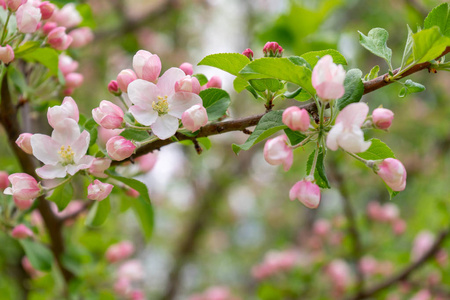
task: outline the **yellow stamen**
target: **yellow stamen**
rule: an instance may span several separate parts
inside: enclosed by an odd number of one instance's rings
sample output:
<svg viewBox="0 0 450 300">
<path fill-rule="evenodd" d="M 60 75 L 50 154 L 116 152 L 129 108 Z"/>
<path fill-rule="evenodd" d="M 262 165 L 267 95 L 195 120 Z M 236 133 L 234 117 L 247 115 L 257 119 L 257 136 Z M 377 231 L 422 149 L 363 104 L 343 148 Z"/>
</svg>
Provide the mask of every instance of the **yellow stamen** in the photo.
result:
<svg viewBox="0 0 450 300">
<path fill-rule="evenodd" d="M 61 146 L 60 151 L 58 151 L 58 153 L 63 160 L 64 162 L 64 164 L 72 164 L 74 163 L 73 159 L 75 154 L 70 145 L 69 145 L 66 150 L 65 146 Z"/>
<path fill-rule="evenodd" d="M 161 97 L 162 96 L 157 96 L 158 100 L 158 102 L 154 102 L 152 103 L 152 107 L 154 111 L 158 112 L 158 115 L 161 116 L 167 114 L 169 109 L 168 106 L 167 96 Z"/>
</svg>

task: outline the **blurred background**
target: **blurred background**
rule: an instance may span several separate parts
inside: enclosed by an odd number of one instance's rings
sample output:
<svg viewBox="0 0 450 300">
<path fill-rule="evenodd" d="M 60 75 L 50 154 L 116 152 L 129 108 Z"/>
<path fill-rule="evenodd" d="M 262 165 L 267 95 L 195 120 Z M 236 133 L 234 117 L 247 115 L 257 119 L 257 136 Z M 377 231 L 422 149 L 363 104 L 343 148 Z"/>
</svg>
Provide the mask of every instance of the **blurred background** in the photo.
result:
<svg viewBox="0 0 450 300">
<path fill-rule="evenodd" d="M 397 97 L 402 85 L 394 84 L 362 97 L 372 109 L 381 105 L 394 111 L 395 119 L 389 132 L 369 131 L 365 136 L 379 138 L 389 145 L 408 171 L 407 188 L 391 201 L 382 180 L 362 164 L 340 152 L 329 151 L 326 165 L 332 188 L 324 191 L 319 209 L 311 210 L 299 203 L 289 201 L 288 194 L 293 184 L 305 176 L 305 163 L 313 148 L 296 149 L 293 167 L 288 173 L 266 163 L 262 155 L 263 142 L 236 157 L 230 144 L 244 142 L 248 135 L 236 132 L 211 137 L 212 146 L 199 156 L 192 145 L 172 145 L 162 148 L 153 169 L 137 177 L 148 185 L 155 212 L 156 223 L 152 239 L 148 243 L 143 239 L 134 214 L 127 210 L 127 194 L 112 195 L 113 211 L 104 226 L 98 229 L 85 228 L 83 218 L 65 229 L 65 239 L 76 262 L 72 267 L 81 279 L 70 287 L 81 299 L 121 299 L 114 290 L 119 264 L 108 264 L 104 253 L 111 244 L 124 240 L 132 241 L 139 266 L 132 272 L 141 273 L 133 284 L 144 291 L 147 299 L 339 299 L 355 290 L 360 272 L 355 262 L 360 256 L 375 262 L 375 270 L 363 275 L 366 286 L 380 281 L 409 263 L 415 237 L 428 231 L 434 234 L 449 226 L 450 190 L 450 107 L 448 101 L 450 74 L 443 72 L 433 74 L 423 71 L 412 76 L 413 80 L 426 85 L 427 91 L 402 98 Z M 245 91 L 238 95 L 233 89 L 233 76 L 214 68 L 196 65 L 205 55 L 223 52 L 241 52 L 247 48 L 253 49 L 256 57 L 263 57 L 262 48 L 267 41 L 276 41 L 285 49 L 284 56 L 297 55 L 314 50 L 337 49 L 347 58 L 348 69 L 358 67 L 366 74 L 375 64 L 380 66 L 380 75 L 388 71 L 385 62 L 360 46 L 358 30 L 365 34 L 373 27 L 384 27 L 390 34 L 388 45 L 393 51 L 393 67 L 399 67 L 407 35 L 406 23 L 415 31 L 431 8 L 445 1 L 400 0 L 396 1 L 324 0 L 317 1 L 283 0 L 97 0 L 85 2 L 92 6 L 95 40 L 81 50 L 72 53 L 80 63 L 79 72 L 85 76 L 84 84 L 73 96 L 86 116 L 102 100 L 112 100 L 106 86 L 122 69 L 131 68 L 133 55 L 142 48 L 161 57 L 164 70 L 188 62 L 194 65 L 194 72 L 220 76 L 232 99 L 229 115 L 236 118 L 264 112 L 264 106 Z M 55 299 L 55 292 L 61 285 L 54 273 L 30 277 L 21 268 L 22 249 L 14 240 L 0 232 L 0 299 Z M 393 285 L 371 299 L 410 299 L 425 290 L 436 299 L 450 299 L 450 270 L 445 251 L 414 274 L 407 281 Z M 360 248 L 356 253 L 344 204 L 350 202 L 360 238 Z M 16 170 L 3 134 L 1 164 L 10 172 Z M 371 214 L 371 209 L 386 203 L 394 203 L 398 208 L 387 206 L 392 216 L 378 219 Z M 300 103 L 293 100 L 276 102 L 275 110 Z M 265 274 L 260 266 L 278 264 L 272 274 Z M 289 263 L 293 252 L 295 263 Z M 443 248 L 450 250 L 448 241 Z"/>
</svg>

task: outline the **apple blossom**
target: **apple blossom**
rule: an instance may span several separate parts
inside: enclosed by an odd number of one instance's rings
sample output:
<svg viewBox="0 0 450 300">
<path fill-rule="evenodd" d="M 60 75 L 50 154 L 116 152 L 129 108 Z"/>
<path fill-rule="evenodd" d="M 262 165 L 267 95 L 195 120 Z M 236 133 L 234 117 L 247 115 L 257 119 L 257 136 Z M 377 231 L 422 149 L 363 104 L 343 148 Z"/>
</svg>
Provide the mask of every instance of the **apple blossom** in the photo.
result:
<svg viewBox="0 0 450 300">
<path fill-rule="evenodd" d="M 136 146 L 130 141 L 121 136 L 118 136 L 110 138 L 106 144 L 106 149 L 109 156 L 114 160 L 120 161 L 131 156 L 134 152 L 136 148 Z"/>
<path fill-rule="evenodd" d="M 76 103 L 72 97 L 65 97 L 62 103 L 62 105 L 58 106 L 49 107 L 47 114 L 47 118 L 50 126 L 54 128 L 61 121 L 68 118 L 72 119 L 78 123 L 79 119 L 79 114 L 78 107 Z"/>
<path fill-rule="evenodd" d="M 387 203 L 382 206 L 383 213 L 383 217 L 386 221 L 391 222 L 392 222 L 397 219 L 398 219 L 400 212 L 398 206 L 393 203 Z"/>
<path fill-rule="evenodd" d="M 325 237 L 329 232 L 330 234 L 331 226 L 331 225 L 329 221 L 325 219 L 319 219 L 315 221 L 313 225 L 313 233 L 319 236 Z"/>
<path fill-rule="evenodd" d="M 267 42 L 263 48 L 263 52 L 265 57 L 281 57 L 283 52 L 283 48 L 276 42 Z"/>
<path fill-rule="evenodd" d="M 89 27 L 81 27 L 70 31 L 68 35 L 73 39 L 72 43 L 70 45 L 71 48 L 79 48 L 84 46 L 90 43 L 94 40 L 94 35 L 92 31 Z"/>
<path fill-rule="evenodd" d="M 111 94 L 119 96 L 120 94 L 121 96 L 121 91 L 119 87 L 118 82 L 115 80 L 111 80 L 108 85 L 108 90 Z"/>
<path fill-rule="evenodd" d="M 376 172 L 393 191 L 403 191 L 406 186 L 406 180 L 407 174 L 404 166 L 399 160 L 391 158 L 386 158 L 375 167 L 378 169 Z"/>
<path fill-rule="evenodd" d="M 147 154 L 141 156 L 135 159 L 139 166 L 139 169 L 143 172 L 147 172 L 151 171 L 154 167 L 158 159 L 157 151 L 153 152 L 151 152 Z"/>
<path fill-rule="evenodd" d="M 267 162 L 272 165 L 278 165 L 282 164 L 285 171 L 289 170 L 293 162 L 293 153 L 292 149 L 288 146 L 288 139 L 286 135 L 282 135 L 272 139 L 268 139 L 265 144 L 264 149 L 264 157 Z"/>
<path fill-rule="evenodd" d="M 372 142 L 364 141 L 364 134 L 360 127 L 364 122 L 368 114 L 369 108 L 366 103 L 359 102 L 347 105 L 339 114 L 336 119 L 335 125 L 332 128 L 328 134 L 326 142 L 328 148 L 334 151 L 340 147 L 346 151 L 354 153 L 365 152 L 370 146 Z"/>
<path fill-rule="evenodd" d="M 132 243 L 128 241 L 123 241 L 116 244 L 111 245 L 107 250 L 105 255 L 107 260 L 111 263 L 117 262 L 126 259 L 131 256 L 134 252 L 135 251 L 134 247 Z"/>
<path fill-rule="evenodd" d="M 88 193 L 87 198 L 91 200 L 95 200 L 99 201 L 103 200 L 108 197 L 111 192 L 113 188 L 113 185 L 105 183 L 102 182 L 96 179 L 95 181 L 88 186 Z"/>
<path fill-rule="evenodd" d="M 4 190 L 8 187 L 10 183 L 8 178 L 9 174 L 8 173 L 4 171 L 0 171 L 0 190 Z"/>
<path fill-rule="evenodd" d="M 106 147 L 106 144 L 110 138 L 120 135 L 123 130 L 124 132 L 124 129 L 106 129 L 102 127 L 98 127 L 98 141 L 100 145 L 104 148 Z"/>
<path fill-rule="evenodd" d="M 79 12 L 78 12 L 74 3 L 69 3 L 60 9 L 55 9 L 55 10 L 50 20 L 57 23 L 60 27 L 61 26 L 68 28 L 74 27 L 78 25 L 82 22 L 82 18 Z"/>
<path fill-rule="evenodd" d="M 133 68 L 139 78 L 151 82 L 155 81 L 158 77 L 161 71 L 161 62 L 159 57 L 147 51 L 143 50 L 139 50 L 133 58 Z"/>
<path fill-rule="evenodd" d="M 125 262 L 119 267 L 117 271 L 117 275 L 121 278 L 125 278 L 131 281 L 135 281 L 142 280 L 144 277 L 144 271 L 142 265 L 142 264 L 139 260 L 133 259 L 134 260 L 129 260 Z"/>
<path fill-rule="evenodd" d="M 130 300 L 145 300 L 146 298 L 144 292 L 141 290 L 133 290 L 132 292 L 131 290 L 130 296 Z"/>
<path fill-rule="evenodd" d="M 16 174 L 11 174 L 8 178 L 11 183 L 12 187 L 9 187 L 4 190 L 4 194 L 12 195 L 15 201 L 19 208 L 24 209 L 29 208 L 28 203 L 31 207 L 32 200 L 38 197 L 41 193 L 41 189 L 39 185 L 36 180 L 31 176 L 25 173 L 14 173 Z"/>
<path fill-rule="evenodd" d="M 193 68 L 192 64 L 188 63 L 189 62 L 185 62 L 183 63 L 178 67 L 187 75 L 192 75 L 193 73 Z"/>
<path fill-rule="evenodd" d="M 53 14 L 56 7 L 56 6 L 48 1 L 43 1 L 39 6 L 42 16 L 42 20 L 46 20 L 52 17 Z"/>
<path fill-rule="evenodd" d="M 376 128 L 385 130 L 389 128 L 391 125 L 394 117 L 394 113 L 391 110 L 383 108 L 376 108 L 372 113 L 372 117 L 373 123 Z"/>
<path fill-rule="evenodd" d="M 406 230 L 407 226 L 406 222 L 402 219 L 397 219 L 392 222 L 392 229 L 395 235 L 399 235 L 403 234 Z"/>
<path fill-rule="evenodd" d="M 359 262 L 359 266 L 358 266 L 361 272 L 366 275 L 373 275 L 376 273 L 378 264 L 377 260 L 373 257 L 369 255 L 365 255 L 367 256 L 362 257 Z"/>
<path fill-rule="evenodd" d="M 415 238 L 413 244 L 413 246 L 411 252 L 411 260 L 413 261 L 417 261 L 419 260 L 430 250 L 434 243 L 435 239 L 434 234 L 427 230 L 422 230 L 424 231 L 419 232 Z"/>
<path fill-rule="evenodd" d="M 124 115 L 124 113 L 120 107 L 107 100 L 100 101 L 100 106 L 92 110 L 92 114 L 95 121 L 101 126 L 108 129 L 114 129 L 119 128 L 122 126 Z"/>
<path fill-rule="evenodd" d="M 21 133 L 15 142 L 19 148 L 21 148 L 25 153 L 29 154 L 33 154 L 33 151 L 31 145 L 31 138 L 33 134 L 29 133 Z"/>
<path fill-rule="evenodd" d="M 111 163 L 111 160 L 107 158 L 95 158 L 92 163 L 89 169 L 89 173 L 97 177 L 104 178 L 109 177 L 103 172 L 106 170 L 110 167 Z"/>
<path fill-rule="evenodd" d="M 290 200 L 292 201 L 296 199 L 303 203 L 306 207 L 311 208 L 317 208 L 320 202 L 321 195 L 319 186 L 306 179 L 297 182 L 291 189 L 289 193 Z"/>
<path fill-rule="evenodd" d="M 33 235 L 33 231 L 23 224 L 20 224 L 13 228 L 11 235 L 13 238 L 20 239 L 24 239 L 28 237 L 32 237 Z"/>
<path fill-rule="evenodd" d="M 16 18 L 18 30 L 23 33 L 34 33 L 38 29 L 39 23 L 41 19 L 41 13 L 40 9 L 36 7 L 29 1 L 19 7 L 16 13 Z"/>
<path fill-rule="evenodd" d="M 52 30 L 58 27 L 58 24 L 54 22 L 47 22 L 46 22 L 43 27 L 42 25 L 42 30 L 44 34 L 44 35 L 48 35 Z M 63 55 L 62 53 L 61 55 Z"/>
<path fill-rule="evenodd" d="M 248 48 L 242 52 L 243 55 L 247 57 L 251 60 L 253 59 L 254 53 L 250 48 Z"/>
<path fill-rule="evenodd" d="M 333 63 L 333 58 L 329 55 L 324 55 L 318 62 L 315 66 L 312 72 L 312 84 L 316 91 L 318 96 L 324 101 L 341 98 L 344 94 L 344 87 L 345 71 L 341 65 L 337 65 Z"/>
<path fill-rule="evenodd" d="M 0 45 L 0 62 L 1 60 L 4 64 L 8 64 L 15 59 L 15 58 L 14 51 L 10 45 L 6 45 L 5 47 L 1 47 Z"/>
<path fill-rule="evenodd" d="M 121 90 L 126 93 L 127 93 L 128 87 L 128 85 L 132 82 L 137 79 L 137 75 L 136 74 L 133 70 L 129 69 L 124 69 L 118 74 L 117 78 L 117 82 L 120 89 Z"/>
<path fill-rule="evenodd" d="M 222 81 L 220 77 L 218 76 L 212 76 L 208 82 L 207 81 L 206 88 L 222 88 Z"/>
<path fill-rule="evenodd" d="M 179 126 L 179 120 L 184 112 L 192 106 L 197 104 L 202 105 L 202 99 L 197 95 L 193 93 L 183 92 L 175 92 L 175 83 L 186 76 L 183 71 L 177 68 L 171 68 L 164 73 L 159 79 L 156 85 L 150 82 L 140 79 L 131 82 L 128 87 L 128 95 L 133 105 L 129 110 L 138 122 L 147 126 L 151 126 L 152 132 L 159 138 L 163 140 L 175 134 Z"/>
<path fill-rule="evenodd" d="M 84 76 L 83 75 L 79 73 L 74 72 L 66 75 L 65 76 L 65 86 L 68 88 L 76 88 L 81 86 L 84 80 Z"/>
<path fill-rule="evenodd" d="M 64 27 L 57 27 L 50 31 L 47 37 L 47 43 L 53 48 L 57 50 L 66 50 L 71 44 L 73 40 L 73 38 L 65 33 L 66 28 Z"/>
<path fill-rule="evenodd" d="M 282 122 L 286 125 L 291 129 L 295 131 L 307 131 L 310 125 L 310 118 L 308 112 L 304 109 L 299 109 L 301 108 L 295 106 L 291 106 L 284 111 L 282 115 Z"/>
<path fill-rule="evenodd" d="M 79 65 L 77 61 L 76 61 L 71 57 L 67 55 L 63 54 L 62 54 L 59 56 L 58 67 L 64 75 L 75 72 Z"/>
<path fill-rule="evenodd" d="M 199 104 L 193 106 L 184 112 L 181 119 L 184 127 L 189 130 L 193 132 L 197 131 L 198 130 L 202 127 L 206 125 L 208 121 L 208 118 L 206 109 L 201 105 L 197 105 Z"/>
<path fill-rule="evenodd" d="M 344 260 L 340 259 L 335 259 L 327 266 L 326 273 L 332 281 L 332 283 L 335 287 L 336 289 L 341 290 L 345 289 L 346 287 L 350 285 L 352 279 L 351 276 L 351 271 L 349 266 Z"/>
<path fill-rule="evenodd" d="M 6 4 L 9 10 L 13 12 L 17 11 L 18 8 L 28 0 L 6 0 Z"/>
<path fill-rule="evenodd" d="M 197 94 L 201 91 L 201 87 L 199 82 L 197 78 L 193 77 L 192 77 L 188 75 L 175 83 L 175 92 L 189 92 Z"/>
</svg>

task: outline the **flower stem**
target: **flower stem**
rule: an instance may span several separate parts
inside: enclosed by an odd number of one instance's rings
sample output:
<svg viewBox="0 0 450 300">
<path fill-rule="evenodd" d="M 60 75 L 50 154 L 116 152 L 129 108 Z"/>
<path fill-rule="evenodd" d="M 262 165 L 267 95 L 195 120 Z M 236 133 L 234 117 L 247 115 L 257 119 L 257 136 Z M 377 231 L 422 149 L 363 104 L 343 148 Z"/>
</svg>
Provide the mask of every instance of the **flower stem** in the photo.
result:
<svg viewBox="0 0 450 300">
<path fill-rule="evenodd" d="M 155 141 L 159 140 L 159 138 L 155 136 L 154 136 L 149 139 L 144 141 L 139 142 L 135 142 L 136 147 L 137 146 L 136 150 L 140 147 L 151 143 Z"/>
<path fill-rule="evenodd" d="M 43 192 L 47 192 L 55 189 L 63 185 L 72 180 L 74 176 L 69 176 L 69 177 L 65 179 L 59 183 L 55 186 L 47 188 L 46 187 L 42 187 Z"/>
<path fill-rule="evenodd" d="M 129 109 L 129 107 L 126 102 L 122 95 L 119 95 L 118 97 L 121 101 L 127 110 Z"/>
<path fill-rule="evenodd" d="M 151 130 L 151 127 L 147 126 L 137 126 L 127 123 L 125 125 L 126 128 L 130 128 L 138 130 L 146 131 Z"/>
<path fill-rule="evenodd" d="M 12 13 L 13 12 L 9 11 L 3 28 L 3 31 L 0 44 L 3 45 L 3 43 L 7 33 L 7 27 Z"/>
<path fill-rule="evenodd" d="M 298 144 L 290 147 L 293 149 L 295 149 L 301 147 L 307 143 L 314 135 L 310 135 L 308 136 L 302 141 Z"/>
<path fill-rule="evenodd" d="M 320 149 L 318 146 L 317 149 L 315 152 L 313 163 L 311 168 L 309 176 L 312 176 L 314 179 L 314 174 L 317 162 Z"/>
<path fill-rule="evenodd" d="M 346 151 L 344 151 L 348 154 L 358 160 L 365 164 L 367 166 L 372 167 L 370 166 L 374 163 L 373 162 L 372 160 L 366 160 L 362 158 L 351 152 Z"/>
</svg>

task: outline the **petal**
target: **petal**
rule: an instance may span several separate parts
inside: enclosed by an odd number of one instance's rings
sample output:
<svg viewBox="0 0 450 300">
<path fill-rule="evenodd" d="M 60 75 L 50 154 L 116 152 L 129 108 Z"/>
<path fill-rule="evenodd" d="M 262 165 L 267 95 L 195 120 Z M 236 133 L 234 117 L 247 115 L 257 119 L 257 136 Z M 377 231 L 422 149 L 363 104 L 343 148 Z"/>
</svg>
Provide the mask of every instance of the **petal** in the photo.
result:
<svg viewBox="0 0 450 300">
<path fill-rule="evenodd" d="M 78 164 L 80 159 L 85 155 L 89 146 L 90 139 L 90 135 L 87 131 L 83 131 L 79 137 L 71 146 L 72 149 L 75 154 L 74 157 L 74 162 Z"/>
<path fill-rule="evenodd" d="M 349 152 L 356 153 L 364 152 L 365 151 L 370 147 L 371 143 L 372 142 L 368 142 L 364 141 L 364 136 L 363 132 L 358 126 L 354 125 L 351 131 L 344 131 L 338 138 L 338 143 L 340 147 Z"/>
<path fill-rule="evenodd" d="M 130 83 L 128 87 L 128 96 L 130 100 L 133 104 L 138 105 L 144 108 L 151 108 L 151 104 L 155 101 L 157 101 L 157 96 L 160 95 L 160 91 L 156 85 L 150 82 L 141 79 L 137 79 Z"/>
<path fill-rule="evenodd" d="M 187 92 L 179 92 L 174 94 L 173 95 L 173 96 L 169 98 L 168 103 L 169 101 L 169 111 L 168 113 L 173 116 L 179 118 L 181 118 L 183 113 L 188 109 L 195 105 L 203 105 L 201 97 L 196 94 Z"/>
<path fill-rule="evenodd" d="M 339 114 L 336 119 L 336 123 L 340 123 L 342 122 L 345 128 L 350 128 L 354 125 L 361 127 L 365 120 L 369 111 L 369 108 L 367 104 L 362 102 L 356 102 L 358 103 L 353 103 L 346 106 Z"/>
<path fill-rule="evenodd" d="M 326 142 L 328 148 L 334 151 L 336 151 L 338 148 L 338 141 L 337 143 L 338 138 L 342 133 L 343 129 L 343 125 L 340 123 L 338 123 L 334 125 L 328 134 Z"/>
<path fill-rule="evenodd" d="M 177 68 L 171 68 L 165 72 L 159 79 L 157 83 L 158 88 L 159 88 L 161 93 L 160 96 L 167 96 L 169 97 L 175 93 L 175 83 L 180 80 L 186 76 L 184 72 L 181 69 Z"/>
<path fill-rule="evenodd" d="M 44 179 L 64 178 L 66 175 L 66 168 L 60 164 L 52 165 L 47 164 L 42 167 L 37 169 L 36 170 L 37 175 Z"/>
<path fill-rule="evenodd" d="M 57 142 L 50 137 L 46 135 L 38 134 L 34 134 L 30 140 L 33 151 L 33 155 L 39 160 L 45 164 L 58 164 L 60 157 L 58 151 L 60 150 L 61 144 Z"/>
<path fill-rule="evenodd" d="M 82 157 L 78 163 L 79 164 L 72 165 L 68 165 L 67 168 L 67 172 L 71 175 L 72 175 L 76 174 L 79 170 L 86 169 L 90 167 L 95 157 L 87 155 L 83 156 L 85 157 Z"/>
<path fill-rule="evenodd" d="M 77 122 L 72 119 L 65 119 L 61 121 L 53 128 L 55 128 L 52 133 L 52 139 L 56 141 L 62 145 L 67 146 L 72 144 L 79 138 L 80 134 L 80 129 L 77 123 Z"/>
<path fill-rule="evenodd" d="M 158 117 L 155 123 L 151 125 L 152 131 L 156 136 L 162 140 L 164 140 L 174 135 L 178 129 L 179 125 L 179 121 L 177 118 L 170 115 L 163 115 L 165 116 Z"/>
<path fill-rule="evenodd" d="M 340 98 L 344 95 L 345 91 L 343 84 L 330 81 L 326 81 L 315 87 L 316 91 L 320 98 L 329 100 L 332 99 L 338 99 Z"/>
<path fill-rule="evenodd" d="M 158 113 L 156 112 L 151 108 L 142 108 L 141 106 L 135 105 L 131 106 L 129 110 L 130 112 L 138 122 L 144 125 L 149 126 L 155 122 L 158 117 Z"/>
</svg>

